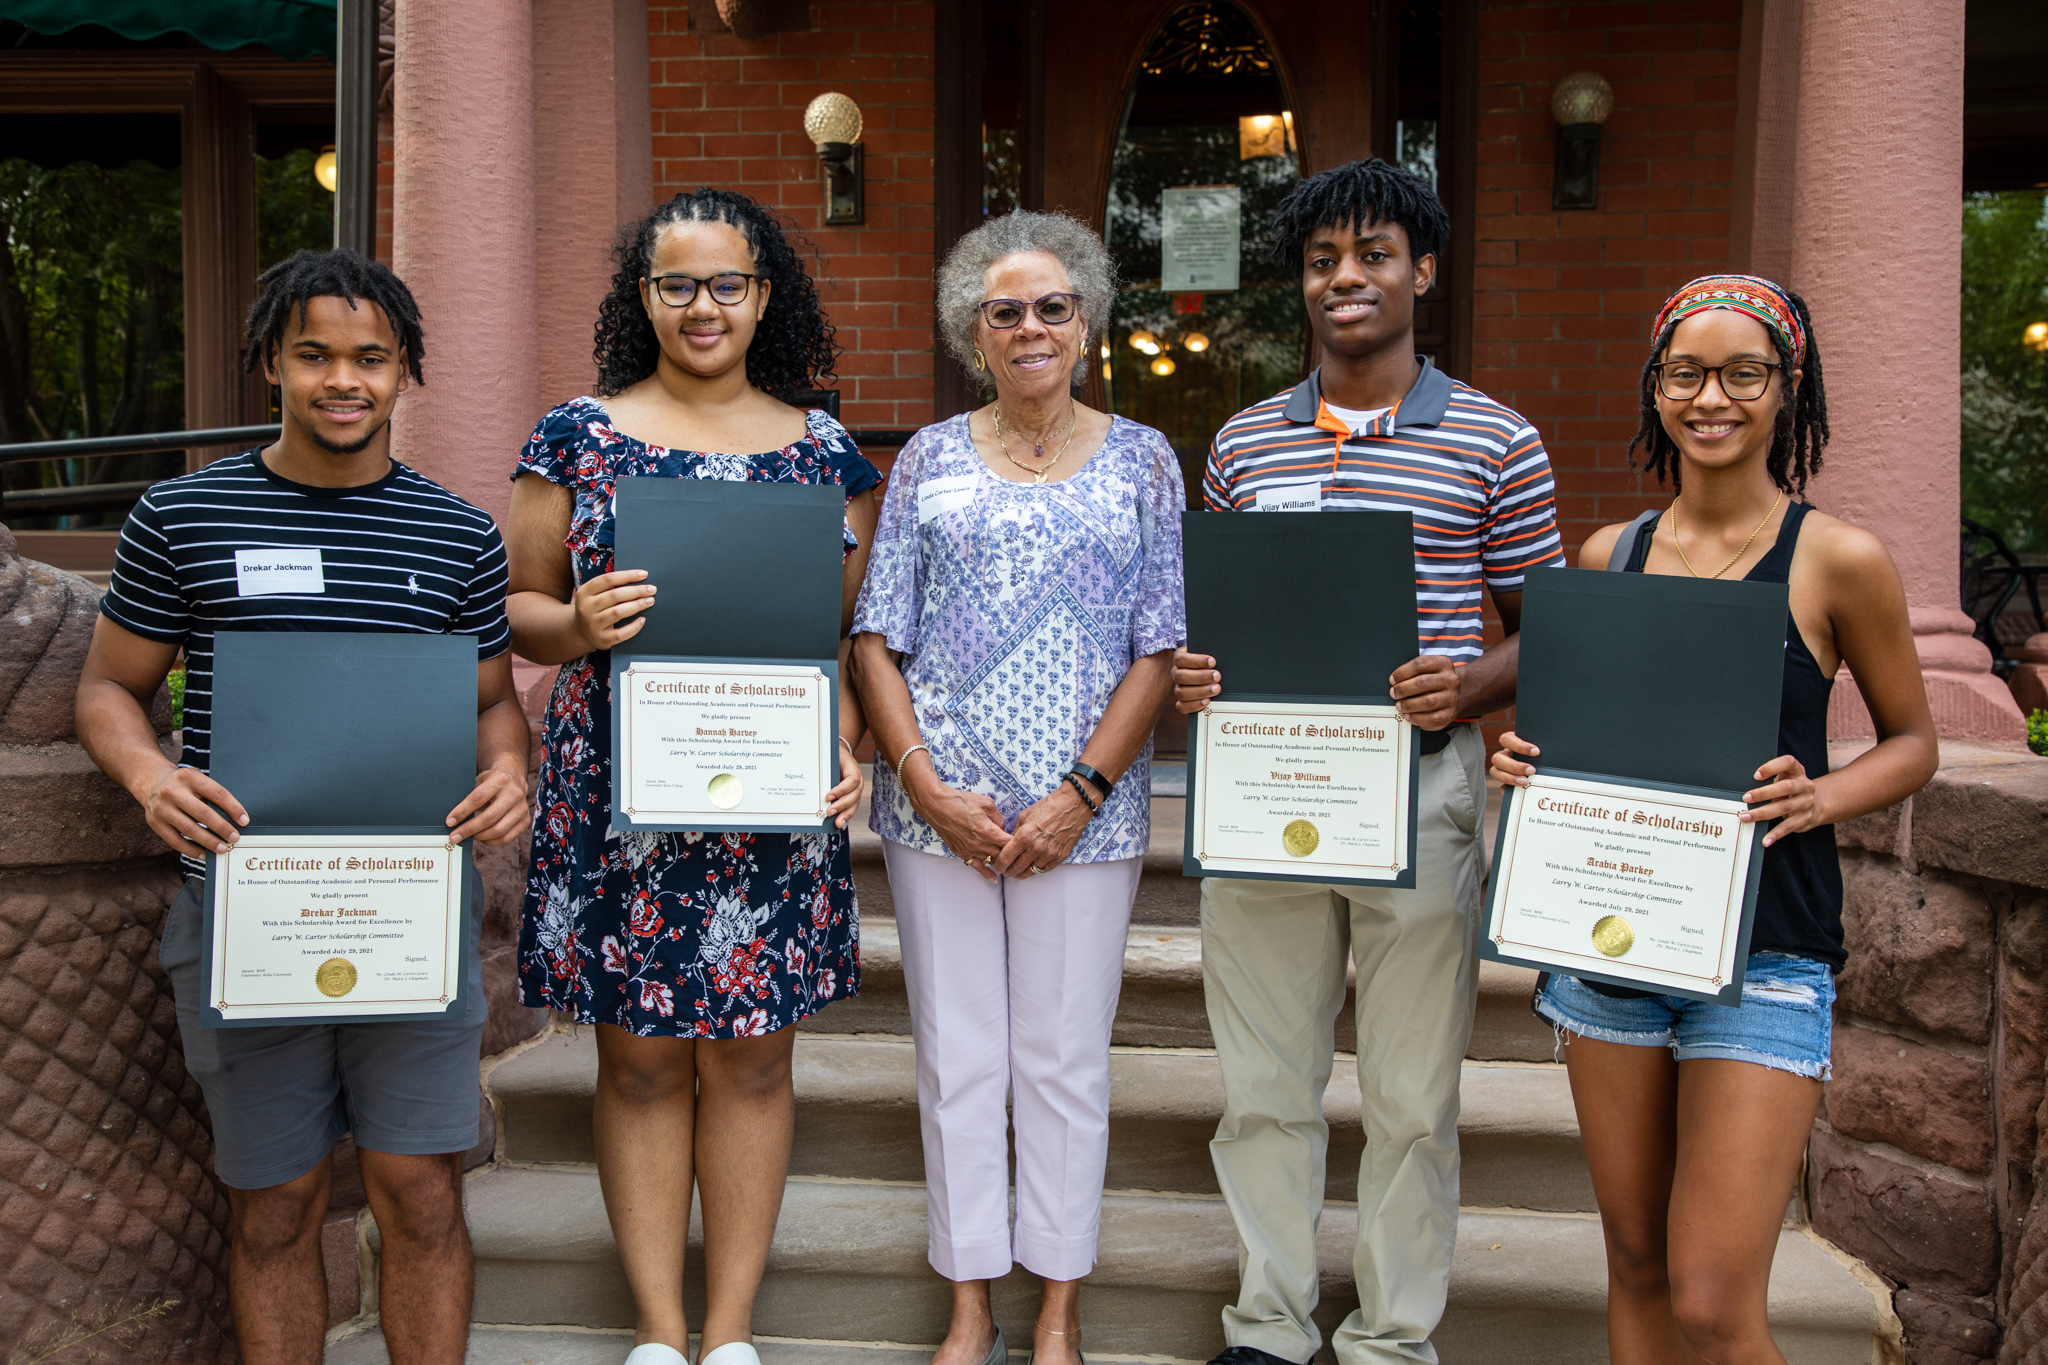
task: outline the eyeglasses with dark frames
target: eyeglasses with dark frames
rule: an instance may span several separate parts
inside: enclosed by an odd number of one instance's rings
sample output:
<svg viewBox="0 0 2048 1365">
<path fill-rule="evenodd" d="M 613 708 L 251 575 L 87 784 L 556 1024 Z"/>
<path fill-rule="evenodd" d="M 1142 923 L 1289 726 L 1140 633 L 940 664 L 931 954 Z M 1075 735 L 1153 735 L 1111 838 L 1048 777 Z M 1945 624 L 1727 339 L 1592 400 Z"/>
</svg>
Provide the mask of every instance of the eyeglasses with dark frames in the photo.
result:
<svg viewBox="0 0 2048 1365">
<path fill-rule="evenodd" d="M 733 306 L 747 299 L 752 281 L 760 277 L 755 274 L 736 272 L 723 272 L 711 277 L 693 277 L 682 274 L 668 274 L 647 277 L 647 281 L 665 305 L 681 308 L 692 302 L 700 285 L 708 287 L 713 300 L 723 306 Z"/>
<path fill-rule="evenodd" d="M 1788 368 L 1784 364 L 1742 358 L 1717 366 L 1705 366 L 1689 361 L 1664 362 L 1651 367 L 1655 373 L 1658 392 L 1669 401 L 1686 401 L 1701 394 L 1710 376 L 1718 378 L 1722 390 L 1733 401 L 1750 402 L 1762 397 L 1768 388 L 1772 372 Z"/>
<path fill-rule="evenodd" d="M 1041 323 L 1048 326 L 1059 326 L 1071 321 L 1078 313 L 1081 296 L 1076 293 L 1049 293 L 1032 302 L 1003 298 L 988 300 L 978 305 L 986 323 L 992 330 L 1008 330 L 1020 326 L 1028 310 L 1035 314 Z"/>
</svg>

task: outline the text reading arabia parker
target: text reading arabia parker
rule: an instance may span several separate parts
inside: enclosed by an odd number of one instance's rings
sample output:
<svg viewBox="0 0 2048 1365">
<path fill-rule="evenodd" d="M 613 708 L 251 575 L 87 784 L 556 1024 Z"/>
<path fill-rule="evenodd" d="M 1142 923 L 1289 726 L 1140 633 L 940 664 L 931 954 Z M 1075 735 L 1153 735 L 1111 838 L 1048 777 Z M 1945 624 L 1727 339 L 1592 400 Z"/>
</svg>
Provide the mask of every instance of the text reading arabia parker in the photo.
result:
<svg viewBox="0 0 2048 1365">
<path fill-rule="evenodd" d="M 1624 808 L 1617 811 L 1573 801 L 1569 802 L 1540 796 L 1535 803 L 1538 810 L 1546 813 L 1612 821 L 1616 823 L 1633 824 L 1671 831 L 1700 834 L 1717 839 L 1725 832 L 1725 826 L 1706 820 L 1686 820 Z"/>
</svg>

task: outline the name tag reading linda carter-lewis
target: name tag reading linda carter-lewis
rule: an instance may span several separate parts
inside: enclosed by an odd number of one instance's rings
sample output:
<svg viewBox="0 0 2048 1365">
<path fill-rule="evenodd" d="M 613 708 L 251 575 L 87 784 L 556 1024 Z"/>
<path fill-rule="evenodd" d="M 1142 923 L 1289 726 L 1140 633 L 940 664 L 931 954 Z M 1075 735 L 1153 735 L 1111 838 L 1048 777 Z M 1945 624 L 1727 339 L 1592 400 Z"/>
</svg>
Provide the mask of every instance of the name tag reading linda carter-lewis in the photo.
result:
<svg viewBox="0 0 2048 1365">
<path fill-rule="evenodd" d="M 1262 512 L 1320 512 L 1322 505 L 1322 484 L 1317 481 L 1264 487 L 1258 490 L 1255 510 Z"/>
<path fill-rule="evenodd" d="M 947 512 L 966 507 L 972 502 L 979 477 L 977 473 L 926 480 L 917 485 L 918 521 L 921 526 Z"/>
<path fill-rule="evenodd" d="M 266 548 L 238 550 L 234 555 L 239 596 L 291 594 L 324 594 L 324 576 L 322 554 L 319 548 Z"/>
</svg>

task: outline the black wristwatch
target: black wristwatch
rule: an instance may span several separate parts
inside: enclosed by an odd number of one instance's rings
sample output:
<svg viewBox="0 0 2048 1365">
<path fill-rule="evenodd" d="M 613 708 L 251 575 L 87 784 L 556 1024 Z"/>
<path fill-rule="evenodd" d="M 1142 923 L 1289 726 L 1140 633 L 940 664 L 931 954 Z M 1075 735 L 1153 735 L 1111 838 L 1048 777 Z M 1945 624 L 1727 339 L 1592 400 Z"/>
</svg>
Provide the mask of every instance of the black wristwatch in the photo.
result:
<svg viewBox="0 0 2048 1365">
<path fill-rule="evenodd" d="M 1077 762 L 1072 765 L 1070 771 L 1091 784 L 1101 792 L 1105 802 L 1113 791 L 1114 783 L 1094 768 L 1084 763 Z"/>
</svg>

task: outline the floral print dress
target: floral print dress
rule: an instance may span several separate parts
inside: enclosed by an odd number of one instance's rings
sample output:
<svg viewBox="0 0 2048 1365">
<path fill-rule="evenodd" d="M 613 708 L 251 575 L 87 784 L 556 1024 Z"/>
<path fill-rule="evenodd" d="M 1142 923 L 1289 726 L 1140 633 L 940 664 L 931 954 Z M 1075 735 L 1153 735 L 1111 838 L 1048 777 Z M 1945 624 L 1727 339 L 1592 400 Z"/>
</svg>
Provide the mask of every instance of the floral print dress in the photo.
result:
<svg viewBox="0 0 2048 1365">
<path fill-rule="evenodd" d="M 613 1024 L 638 1035 L 723 1039 L 773 1033 L 858 990 L 858 924 L 847 834 L 611 832 L 611 659 L 599 650 L 563 666 L 547 709 L 519 951 L 522 1003 L 569 1013 L 580 1022 Z M 817 409 L 807 413 L 807 437 L 781 450 L 753 455 L 696 453 L 648 445 L 613 430 L 601 403 L 581 397 L 548 412 L 524 447 L 513 475 L 531 472 L 574 491 L 574 509 L 567 539 L 578 584 L 612 570 L 614 480 L 621 475 L 842 484 L 851 498 L 882 480 L 837 421 Z"/>
</svg>

